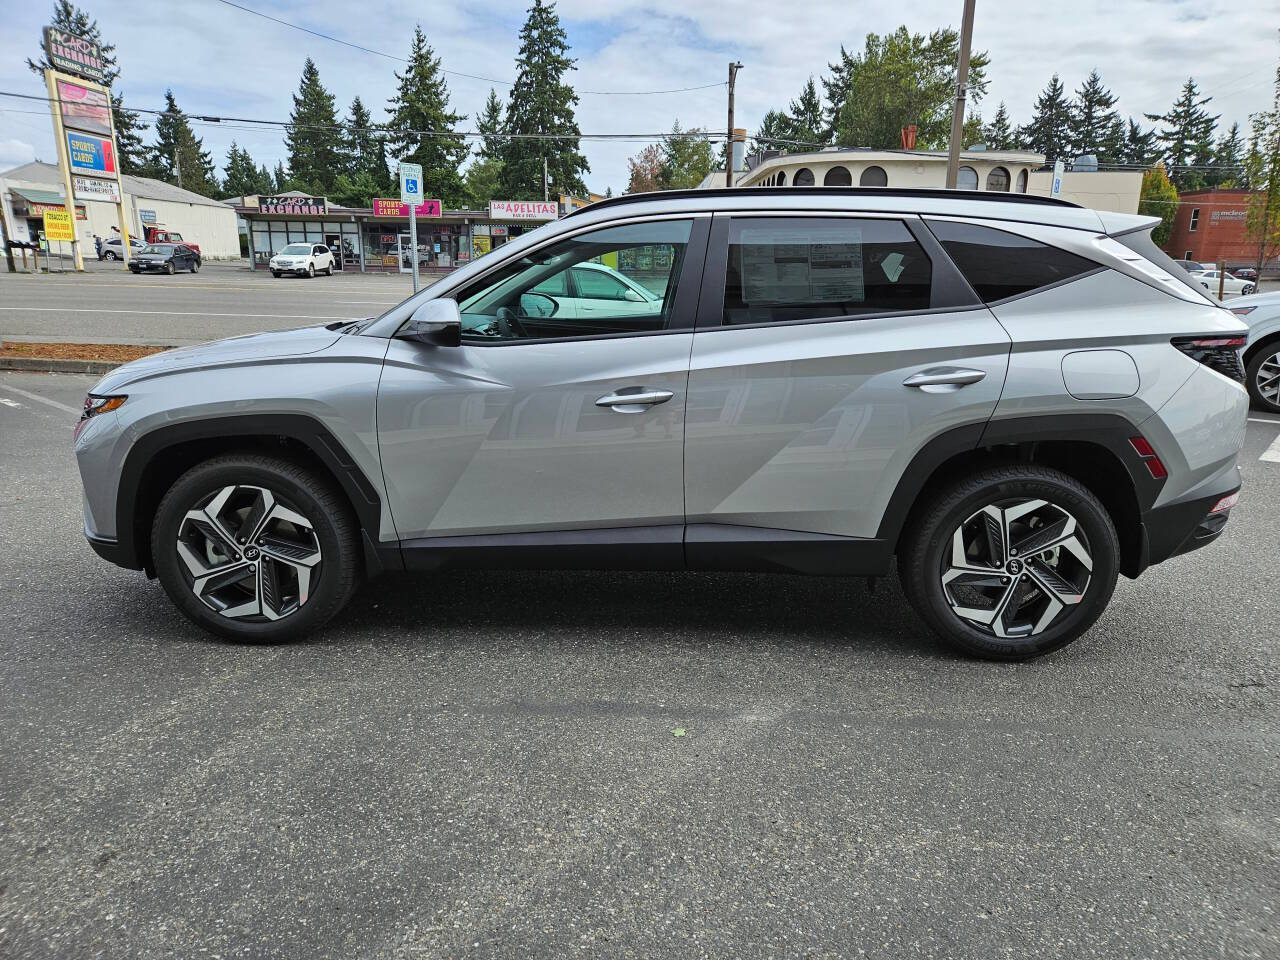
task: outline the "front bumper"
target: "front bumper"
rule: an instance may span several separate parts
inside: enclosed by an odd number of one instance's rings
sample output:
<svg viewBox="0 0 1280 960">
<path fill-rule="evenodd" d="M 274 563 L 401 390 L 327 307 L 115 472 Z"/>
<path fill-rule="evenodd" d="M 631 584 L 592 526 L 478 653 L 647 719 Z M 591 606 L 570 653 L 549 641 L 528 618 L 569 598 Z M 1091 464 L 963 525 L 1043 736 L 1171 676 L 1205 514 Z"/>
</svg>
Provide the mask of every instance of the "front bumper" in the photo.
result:
<svg viewBox="0 0 1280 960">
<path fill-rule="evenodd" d="M 98 556 L 117 566 L 128 569 L 141 570 L 142 566 L 138 561 L 136 556 L 132 551 L 125 549 L 116 539 L 93 536 L 86 531 L 86 538 L 90 546 Z"/>
</svg>

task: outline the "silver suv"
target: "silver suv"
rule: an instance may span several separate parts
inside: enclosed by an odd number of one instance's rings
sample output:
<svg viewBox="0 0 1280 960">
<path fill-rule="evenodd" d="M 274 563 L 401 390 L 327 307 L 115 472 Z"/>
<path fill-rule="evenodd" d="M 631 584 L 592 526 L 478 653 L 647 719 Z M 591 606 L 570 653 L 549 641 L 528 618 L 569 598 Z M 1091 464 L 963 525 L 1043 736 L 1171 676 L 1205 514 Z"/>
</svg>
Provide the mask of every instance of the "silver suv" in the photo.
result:
<svg viewBox="0 0 1280 960">
<path fill-rule="evenodd" d="M 106 376 L 87 399 L 74 444 L 85 488 L 86 535 L 102 557 L 159 578 L 173 602 L 198 625 L 238 641 L 273 641 L 309 633 L 336 615 L 363 579 L 383 571 L 471 568 L 691 569 L 870 576 L 887 574 L 895 557 L 906 596 L 937 635 L 972 655 L 1013 661 L 1055 650 L 1082 634 L 1106 608 L 1117 580 L 1217 538 L 1237 498 L 1247 405 L 1239 352 L 1246 329 L 1151 243 L 1152 218 L 1096 211 L 1027 196 L 891 190 L 762 188 L 627 196 L 597 203 L 512 241 L 376 318 L 226 340 L 135 361 Z"/>
</svg>

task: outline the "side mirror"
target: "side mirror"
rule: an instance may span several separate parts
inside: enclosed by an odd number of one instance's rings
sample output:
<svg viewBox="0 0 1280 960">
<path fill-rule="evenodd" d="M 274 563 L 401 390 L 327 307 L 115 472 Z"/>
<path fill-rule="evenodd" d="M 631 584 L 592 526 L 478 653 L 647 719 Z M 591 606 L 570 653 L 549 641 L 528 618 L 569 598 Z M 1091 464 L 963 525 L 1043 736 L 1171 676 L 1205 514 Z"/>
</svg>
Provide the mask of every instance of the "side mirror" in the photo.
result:
<svg viewBox="0 0 1280 960">
<path fill-rule="evenodd" d="M 454 299 L 441 298 L 428 301 L 416 309 L 410 318 L 402 327 L 397 335 L 398 339 L 411 340 L 429 345 L 447 347 L 456 347 L 461 345 L 461 319 L 458 303 Z"/>
<path fill-rule="evenodd" d="M 645 298 L 638 292 L 629 288 L 624 292 L 624 300 L 631 302 L 645 302 Z"/>
</svg>

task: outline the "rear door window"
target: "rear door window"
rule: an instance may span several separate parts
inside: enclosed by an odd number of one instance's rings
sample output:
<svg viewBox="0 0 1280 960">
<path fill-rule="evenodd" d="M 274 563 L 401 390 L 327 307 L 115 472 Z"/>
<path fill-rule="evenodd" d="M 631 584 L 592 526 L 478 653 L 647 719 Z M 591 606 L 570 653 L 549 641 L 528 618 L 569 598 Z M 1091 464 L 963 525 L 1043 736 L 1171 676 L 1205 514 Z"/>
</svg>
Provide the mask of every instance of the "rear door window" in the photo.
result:
<svg viewBox="0 0 1280 960">
<path fill-rule="evenodd" d="M 901 220 L 796 217 L 792 218 L 735 218 L 730 223 L 722 323 L 729 325 L 789 322 L 929 309 L 932 274 L 931 261 Z"/>
<path fill-rule="evenodd" d="M 926 220 L 928 226 L 979 297 L 988 304 L 1024 294 L 1083 275 L 1100 268 L 1096 262 L 1026 237 L 980 225 L 952 221 Z"/>
</svg>

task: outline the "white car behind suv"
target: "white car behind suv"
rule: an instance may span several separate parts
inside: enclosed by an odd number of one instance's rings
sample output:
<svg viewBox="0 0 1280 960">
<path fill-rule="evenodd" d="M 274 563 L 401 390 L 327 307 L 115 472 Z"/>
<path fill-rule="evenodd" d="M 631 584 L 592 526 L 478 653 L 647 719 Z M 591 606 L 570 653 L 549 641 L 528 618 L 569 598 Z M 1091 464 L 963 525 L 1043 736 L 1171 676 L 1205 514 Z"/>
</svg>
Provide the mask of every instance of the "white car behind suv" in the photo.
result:
<svg viewBox="0 0 1280 960">
<path fill-rule="evenodd" d="M 316 273 L 322 272 L 326 275 L 332 275 L 334 260 L 332 252 L 322 244 L 294 243 L 288 245 L 271 258 L 269 265 L 273 277 L 278 278 L 285 273 L 314 277 Z"/>
<path fill-rule="evenodd" d="M 1215 269 L 1209 269 L 1201 271 L 1193 271 L 1190 276 L 1214 296 L 1218 295 L 1220 277 L 1222 285 L 1223 296 L 1245 296 L 1253 294 L 1257 288 L 1253 282 L 1240 279 L 1228 272 L 1221 272 Z"/>
</svg>

